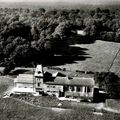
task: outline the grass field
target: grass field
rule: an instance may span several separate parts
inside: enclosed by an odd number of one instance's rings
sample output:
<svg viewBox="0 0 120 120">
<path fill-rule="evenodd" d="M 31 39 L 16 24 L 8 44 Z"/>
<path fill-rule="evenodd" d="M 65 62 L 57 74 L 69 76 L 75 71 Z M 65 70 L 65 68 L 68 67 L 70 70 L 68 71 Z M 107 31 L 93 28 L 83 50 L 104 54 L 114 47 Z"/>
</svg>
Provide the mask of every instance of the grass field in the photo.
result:
<svg viewBox="0 0 120 120">
<path fill-rule="evenodd" d="M 118 120 L 120 119 L 120 115 L 118 114 L 109 113 L 105 113 L 101 116 L 102 115 L 95 115 L 91 112 L 88 111 L 84 109 L 85 110 L 80 109 L 74 110 L 63 110 L 57 111 L 54 109 L 48 108 L 36 107 L 32 105 L 28 104 L 18 100 L 10 98 L 3 98 L 5 99 L 0 99 L 0 120 Z"/>
<path fill-rule="evenodd" d="M 13 88 L 13 78 L 10 77 L 0 76 L 0 96 L 4 95 L 6 92 L 7 91 L 8 91 Z"/>
<path fill-rule="evenodd" d="M 84 54 L 79 55 L 79 57 L 81 56 L 85 58 L 82 60 L 74 60 L 74 62 L 72 63 L 67 63 L 63 65 L 58 66 L 56 67 L 67 68 L 65 69 L 73 71 L 77 70 L 94 71 L 92 72 L 100 71 L 98 72 L 104 71 L 108 71 L 108 69 L 115 55 L 120 47 L 120 43 L 116 43 L 103 41 L 98 40 L 96 41 L 94 42 L 96 43 L 88 44 L 77 44 L 71 45 L 71 47 L 82 48 L 84 53 Z M 112 72 L 116 72 L 115 73 L 120 75 L 120 52 L 115 60 L 113 65 L 111 69 Z"/>
</svg>

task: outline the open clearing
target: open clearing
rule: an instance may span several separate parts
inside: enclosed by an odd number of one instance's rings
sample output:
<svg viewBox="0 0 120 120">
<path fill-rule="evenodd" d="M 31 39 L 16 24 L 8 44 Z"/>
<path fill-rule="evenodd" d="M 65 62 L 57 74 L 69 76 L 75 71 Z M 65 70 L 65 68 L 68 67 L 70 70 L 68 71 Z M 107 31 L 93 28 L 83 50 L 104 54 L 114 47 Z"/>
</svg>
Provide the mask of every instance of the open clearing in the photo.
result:
<svg viewBox="0 0 120 120">
<path fill-rule="evenodd" d="M 83 71 L 83 70 L 87 71 L 91 71 L 96 72 L 96 71 L 100 72 L 103 71 L 107 72 L 109 67 L 112 62 L 114 57 L 115 57 L 115 55 L 119 49 L 120 47 L 120 43 L 109 42 L 97 40 L 96 39 L 95 43 L 89 44 L 75 44 L 70 46 L 73 47 L 87 49 L 84 52 L 87 54 L 84 54 L 85 60 L 77 60 L 70 64 L 66 64 L 58 66 L 58 67 L 65 68 L 68 70 L 72 71 L 79 70 Z M 112 65 L 111 71 L 116 73 L 116 74 L 120 75 L 120 51 L 117 57 L 114 62 L 113 67 Z M 82 56 L 83 58 L 83 55 Z"/>
</svg>

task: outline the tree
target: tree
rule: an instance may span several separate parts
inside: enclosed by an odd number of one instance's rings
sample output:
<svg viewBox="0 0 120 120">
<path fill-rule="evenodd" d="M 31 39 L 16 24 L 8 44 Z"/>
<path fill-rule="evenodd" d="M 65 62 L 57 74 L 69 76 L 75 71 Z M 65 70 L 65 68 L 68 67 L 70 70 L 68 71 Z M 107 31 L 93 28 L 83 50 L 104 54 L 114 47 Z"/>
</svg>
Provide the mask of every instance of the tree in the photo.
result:
<svg viewBox="0 0 120 120">
<path fill-rule="evenodd" d="M 120 42 L 120 29 L 118 29 L 115 35 L 115 40 L 116 42 Z"/>
<path fill-rule="evenodd" d="M 43 8 L 39 8 L 38 11 L 39 11 L 39 15 L 43 15 L 44 14 L 46 10 Z"/>
<path fill-rule="evenodd" d="M 8 74 L 11 70 L 15 68 L 16 64 L 15 65 L 14 60 L 9 60 L 11 61 L 7 62 L 5 69 L 3 71 L 3 75 L 4 75 Z"/>
<path fill-rule="evenodd" d="M 111 72 L 103 72 L 99 73 L 95 73 L 95 77 L 96 83 L 98 83 L 100 88 L 104 89 L 109 95 L 110 98 L 119 99 L 120 99 L 120 78 L 118 76 Z"/>
<path fill-rule="evenodd" d="M 31 34 L 33 38 L 33 40 L 38 40 L 39 38 L 39 32 L 36 26 L 34 25 L 32 25 L 31 30 Z"/>
<path fill-rule="evenodd" d="M 26 40 L 30 40 L 31 39 L 31 35 L 30 28 L 31 30 L 30 26 L 26 26 L 26 25 L 19 22 L 13 22 L 15 23 L 11 23 L 8 27 L 8 28 L 1 32 L 1 36 L 5 39 L 6 39 L 10 36 L 18 37 L 18 36 L 28 39 Z"/>
<path fill-rule="evenodd" d="M 58 35 L 62 38 L 61 39 L 67 38 L 65 37 L 70 37 L 71 36 L 71 32 L 72 26 L 69 22 L 63 22 L 59 23 L 59 25 L 55 28 L 55 32 L 51 35 L 55 36 Z"/>
</svg>

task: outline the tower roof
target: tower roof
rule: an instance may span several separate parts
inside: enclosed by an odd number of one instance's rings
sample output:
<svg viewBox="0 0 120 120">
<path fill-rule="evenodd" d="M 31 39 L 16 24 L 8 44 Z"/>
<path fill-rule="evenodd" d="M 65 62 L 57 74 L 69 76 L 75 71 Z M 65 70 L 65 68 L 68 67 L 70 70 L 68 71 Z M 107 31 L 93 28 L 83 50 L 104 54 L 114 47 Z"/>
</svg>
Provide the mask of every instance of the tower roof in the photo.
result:
<svg viewBox="0 0 120 120">
<path fill-rule="evenodd" d="M 37 65 L 36 69 L 35 70 L 34 76 L 41 77 L 43 77 L 43 69 L 42 65 Z"/>
</svg>

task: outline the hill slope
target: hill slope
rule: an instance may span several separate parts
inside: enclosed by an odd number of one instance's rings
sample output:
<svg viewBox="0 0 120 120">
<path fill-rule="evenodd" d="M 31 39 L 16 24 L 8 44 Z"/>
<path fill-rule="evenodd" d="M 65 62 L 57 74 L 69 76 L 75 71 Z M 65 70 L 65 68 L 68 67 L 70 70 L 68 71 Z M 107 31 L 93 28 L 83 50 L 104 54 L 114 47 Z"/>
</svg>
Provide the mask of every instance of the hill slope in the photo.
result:
<svg viewBox="0 0 120 120">
<path fill-rule="evenodd" d="M 112 120 L 116 120 L 120 118 L 120 115 L 111 113 L 112 114 L 105 113 L 101 116 L 94 115 L 92 112 L 88 112 L 87 110 L 71 110 L 59 111 L 55 111 L 50 108 L 35 107 L 35 106 L 28 104 L 18 100 L 9 98 L 4 98 L 6 99 L 0 99 L 0 119 L 3 120 L 81 120 L 88 120 L 90 118 L 92 120 L 105 120 L 107 119 Z"/>
<path fill-rule="evenodd" d="M 71 64 L 67 64 L 59 66 L 59 67 L 63 67 L 69 70 L 75 71 L 76 70 L 94 71 L 105 71 L 107 72 L 110 65 L 112 61 L 115 56 L 115 55 L 120 47 L 120 43 L 108 42 L 98 40 L 94 43 L 90 44 L 79 44 L 71 45 L 71 47 L 81 48 L 85 49 L 87 49 L 83 51 L 87 54 L 84 54 L 85 59 L 81 61 L 82 60 L 78 60 L 74 61 L 75 62 Z M 115 72 L 115 73 L 120 75 L 120 52 L 115 60 L 113 65 L 111 69 L 111 72 Z"/>
<path fill-rule="evenodd" d="M 13 79 L 9 77 L 1 76 L 0 77 L 0 97 L 6 93 L 8 91 L 13 88 Z"/>
</svg>

